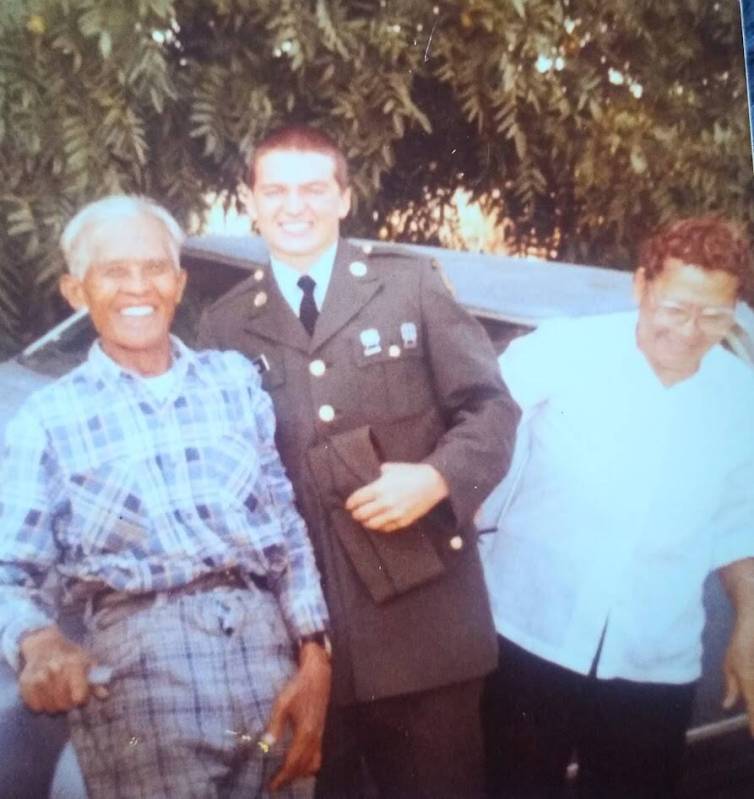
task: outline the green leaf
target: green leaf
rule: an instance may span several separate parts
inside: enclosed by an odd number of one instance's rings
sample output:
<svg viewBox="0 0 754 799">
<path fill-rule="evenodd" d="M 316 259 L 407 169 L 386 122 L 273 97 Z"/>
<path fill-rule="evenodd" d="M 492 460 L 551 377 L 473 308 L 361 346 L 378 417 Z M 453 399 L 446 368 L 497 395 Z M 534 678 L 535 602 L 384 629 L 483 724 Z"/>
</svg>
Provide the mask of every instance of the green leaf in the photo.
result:
<svg viewBox="0 0 754 799">
<path fill-rule="evenodd" d="M 646 172 L 648 165 L 646 158 L 642 150 L 637 145 L 631 149 L 630 158 L 631 167 L 636 174 L 641 175 Z"/>
<path fill-rule="evenodd" d="M 343 141 L 353 168 L 354 203 L 347 232 L 436 240 L 441 223 L 433 214 L 459 189 L 474 189 L 474 199 L 506 224 L 506 247 L 518 252 L 546 241 L 556 255 L 625 266 L 640 239 L 662 220 L 709 209 L 744 220 L 754 233 L 754 188 L 737 4 L 682 0 L 619 2 L 600 0 L 470 0 L 466 3 L 421 4 L 412 1 L 280 0 L 10 0 L 0 4 L 0 311 L 0 337 L 32 334 L 18 326 L 19 297 L 30 303 L 30 288 L 53 273 L 59 228 L 83 202 L 111 191 L 145 191 L 169 204 L 183 220 L 203 213 L 205 192 L 235 187 L 247 152 L 265 129 L 292 119 L 312 121 Z M 44 32 L 25 26 L 32 13 L 44 19 Z M 624 85 L 610 84 L 610 68 L 625 74 Z M 553 62 L 544 74 L 535 66 L 540 54 Z M 163 43 L 152 39 L 153 30 L 172 32 Z M 569 34 L 564 15 L 579 22 Z"/>
<path fill-rule="evenodd" d="M 108 59 L 112 51 L 112 39 L 110 34 L 107 30 L 100 31 L 98 46 L 103 59 Z"/>
</svg>

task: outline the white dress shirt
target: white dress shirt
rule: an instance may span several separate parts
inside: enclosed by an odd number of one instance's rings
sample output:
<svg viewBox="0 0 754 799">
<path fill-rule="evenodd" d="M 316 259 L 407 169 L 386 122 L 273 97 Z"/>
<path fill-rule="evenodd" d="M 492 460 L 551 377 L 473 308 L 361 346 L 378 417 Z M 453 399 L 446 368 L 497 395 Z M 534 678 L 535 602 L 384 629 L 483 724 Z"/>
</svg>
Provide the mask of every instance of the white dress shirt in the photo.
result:
<svg viewBox="0 0 754 799">
<path fill-rule="evenodd" d="M 277 283 L 284 298 L 298 318 L 303 292 L 297 283 L 303 274 L 307 274 L 315 281 L 314 300 L 319 311 L 321 311 L 327 291 L 333 270 L 337 247 L 337 241 L 325 251 L 312 265 L 305 273 L 300 271 L 273 256 L 270 257 L 271 268 Z"/>
<path fill-rule="evenodd" d="M 599 678 L 619 677 L 644 682 L 686 683 L 697 678 L 701 672 L 702 589 L 705 576 L 712 570 L 754 554 L 754 370 L 719 346 L 709 351 L 696 375 L 667 388 L 659 380 L 635 342 L 636 312 L 548 322 L 533 333 L 514 341 L 500 359 L 502 376 L 525 414 L 521 434 L 529 452 L 497 531 L 481 548 L 497 631 L 534 654 L 584 675 L 589 672 L 604 628 L 605 637 L 597 669 Z"/>
</svg>

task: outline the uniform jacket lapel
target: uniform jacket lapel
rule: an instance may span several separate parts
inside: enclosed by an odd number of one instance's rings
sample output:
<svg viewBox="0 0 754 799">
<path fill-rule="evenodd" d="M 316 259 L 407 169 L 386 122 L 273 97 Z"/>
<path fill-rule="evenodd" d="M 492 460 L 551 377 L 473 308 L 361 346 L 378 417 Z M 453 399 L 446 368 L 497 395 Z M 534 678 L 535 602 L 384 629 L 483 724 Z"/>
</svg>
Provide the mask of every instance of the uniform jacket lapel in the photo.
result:
<svg viewBox="0 0 754 799">
<path fill-rule="evenodd" d="M 311 350 L 316 350 L 341 329 L 361 310 L 382 287 L 382 282 L 372 265 L 368 261 L 363 252 L 341 239 L 339 243 L 332 275 L 323 306 L 310 342 Z M 360 263 L 364 269 L 351 267 L 356 262 Z"/>
<path fill-rule="evenodd" d="M 247 333 L 277 342 L 306 352 L 310 350 L 311 340 L 300 321 L 282 295 L 268 263 L 264 270 L 264 278 L 257 285 L 249 300 L 249 313 L 244 322 L 244 329 Z"/>
</svg>

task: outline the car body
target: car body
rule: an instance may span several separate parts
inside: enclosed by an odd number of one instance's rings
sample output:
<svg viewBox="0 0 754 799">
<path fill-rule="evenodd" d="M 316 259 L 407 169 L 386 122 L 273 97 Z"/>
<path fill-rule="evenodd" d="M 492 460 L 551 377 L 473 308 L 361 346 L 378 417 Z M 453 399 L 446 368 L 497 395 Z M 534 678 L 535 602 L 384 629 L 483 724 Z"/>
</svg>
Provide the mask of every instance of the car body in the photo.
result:
<svg viewBox="0 0 754 799">
<path fill-rule="evenodd" d="M 557 316 L 576 316 L 625 310 L 633 307 L 630 274 L 608 269 L 511 257 L 457 252 L 430 247 L 356 241 L 366 248 L 401 247 L 433 257 L 439 262 L 454 289 L 457 299 L 481 321 L 499 353 L 514 336 L 530 330 L 543 320 Z M 698 790 L 728 781 L 737 768 L 745 779 L 754 774 L 754 752 L 745 732 L 745 718 L 741 711 L 725 715 L 721 710 L 721 663 L 731 624 L 731 610 L 716 578 L 712 576 L 704 589 L 709 621 L 705 630 L 704 674 L 699 688 L 693 724 L 688 736 L 691 753 L 686 781 L 686 796 L 705 795 Z M 58 755 L 68 736 L 63 719 L 31 714 L 19 701 L 14 673 L 2 663 L 0 677 L 0 795 L 32 799 L 48 796 Z M 187 343 L 192 345 L 201 310 L 249 273 L 255 264 L 268 258 L 260 237 L 209 235 L 189 239 L 184 247 L 181 261 L 189 273 L 187 291 L 172 329 Z M 0 431 L 27 395 L 81 362 L 95 336 L 86 312 L 73 314 L 14 358 L 0 365 Z M 59 796 L 83 797 L 83 785 L 69 749 L 61 760 L 52 794 Z M 752 316 L 749 308 L 741 307 L 741 324 L 729 344 L 742 358 L 754 363 L 754 347 L 744 328 Z M 64 622 L 74 635 L 79 627 L 75 614 Z"/>
</svg>

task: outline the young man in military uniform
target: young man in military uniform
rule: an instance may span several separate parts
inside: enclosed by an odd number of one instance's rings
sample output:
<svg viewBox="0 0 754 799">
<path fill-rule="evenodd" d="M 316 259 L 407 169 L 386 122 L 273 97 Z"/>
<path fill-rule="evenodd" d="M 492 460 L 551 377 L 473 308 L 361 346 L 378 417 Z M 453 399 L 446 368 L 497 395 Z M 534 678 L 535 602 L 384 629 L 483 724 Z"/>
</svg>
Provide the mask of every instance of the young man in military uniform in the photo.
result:
<svg viewBox="0 0 754 799">
<path fill-rule="evenodd" d="M 461 797 L 481 794 L 482 758 L 478 712 L 481 678 L 495 665 L 495 638 L 475 544 L 474 512 L 506 469 L 518 413 L 498 375 L 493 350 L 481 327 L 452 299 L 437 265 L 395 249 L 358 248 L 339 237 L 339 226 L 351 207 L 345 158 L 328 136 L 307 127 L 289 127 L 270 134 L 256 149 L 250 170 L 248 208 L 270 250 L 270 262 L 216 303 L 202 319 L 200 341 L 207 346 L 238 349 L 255 360 L 273 400 L 278 421 L 277 442 L 315 546 L 332 619 L 333 697 L 319 782 L 320 796 L 359 796 L 363 762 L 382 796 Z"/>
</svg>

